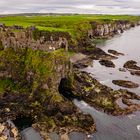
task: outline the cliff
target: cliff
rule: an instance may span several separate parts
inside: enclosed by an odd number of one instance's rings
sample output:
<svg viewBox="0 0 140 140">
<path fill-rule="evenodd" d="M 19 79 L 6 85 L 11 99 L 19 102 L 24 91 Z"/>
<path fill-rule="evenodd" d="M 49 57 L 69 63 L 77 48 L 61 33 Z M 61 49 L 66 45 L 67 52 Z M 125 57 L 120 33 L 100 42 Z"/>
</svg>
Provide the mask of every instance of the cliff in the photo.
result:
<svg viewBox="0 0 140 140">
<path fill-rule="evenodd" d="M 116 34 L 119 34 L 124 32 L 124 31 L 136 26 L 140 25 L 140 22 L 133 22 L 125 20 L 120 20 L 116 21 L 113 21 L 108 23 L 100 24 L 102 23 L 92 22 L 91 21 L 92 29 L 93 30 L 89 31 L 89 37 L 92 38 L 92 37 L 95 38 L 107 38 Z"/>
<path fill-rule="evenodd" d="M 33 127 L 39 130 L 42 135 L 46 140 L 48 136 L 48 132 L 57 132 L 61 133 L 61 131 L 65 132 L 76 131 L 80 131 L 90 133 L 95 131 L 95 127 L 94 122 L 91 116 L 82 114 L 79 109 L 76 108 L 72 102 L 59 93 L 58 88 L 61 82 L 61 79 L 69 76 L 70 72 L 70 64 L 67 55 L 66 51 L 62 49 L 56 50 L 52 52 L 48 52 L 40 50 L 33 50 L 32 48 L 24 47 L 26 48 L 10 47 L 4 48 L 1 43 L 0 56 L 0 108 L 1 106 L 0 113 L 0 123 L 9 120 L 9 119 L 15 121 L 17 118 L 22 120 L 25 116 L 31 119 L 33 123 L 32 122 Z"/>
<path fill-rule="evenodd" d="M 27 47 L 32 49 L 35 50 L 49 51 L 53 51 L 61 48 L 65 48 L 67 51 L 68 45 L 68 39 L 69 41 L 71 37 L 70 36 L 68 33 L 58 32 L 52 33 L 54 32 L 45 31 L 41 31 L 37 29 L 32 27 L 28 28 L 19 28 L 19 26 L 9 27 L 2 26 L 1 28 L 0 26 L 0 37 L 1 45 L 5 48 L 3 49 L 7 48 L 12 47 L 16 49 L 17 48 L 25 48 Z"/>
<path fill-rule="evenodd" d="M 82 74 L 78 77 L 75 78 L 73 73 L 71 64 L 69 60 L 69 54 L 68 50 L 79 51 L 87 49 L 89 51 L 93 50 L 95 46 L 91 46 L 94 42 L 96 38 L 106 38 L 111 37 L 116 34 L 121 33 L 125 30 L 140 24 L 139 22 L 121 21 L 123 20 L 107 21 L 101 22 L 90 20 L 81 24 L 77 24 L 71 25 L 75 30 L 75 34 L 69 34 L 72 32 L 62 31 L 54 31 L 40 30 L 33 27 L 28 28 L 24 28 L 20 26 L 9 26 L 1 25 L 0 28 L 0 108 L 0 122 L 3 122 L 9 119 L 14 120 L 20 118 L 29 117 L 33 121 L 32 126 L 40 131 L 42 136 L 47 139 L 48 135 L 48 132 L 52 132 L 55 131 L 61 133 L 61 131 L 67 132 L 76 131 L 80 131 L 88 133 L 93 133 L 95 130 L 95 126 L 94 121 L 91 116 L 83 114 L 76 108 L 69 97 L 69 95 L 72 97 L 83 98 L 89 102 L 90 102 L 90 96 L 86 99 L 86 97 L 82 95 L 81 96 L 82 92 L 87 92 L 93 89 L 93 98 L 96 97 L 94 93 L 95 93 L 93 88 L 95 83 L 94 83 L 88 87 L 84 81 L 86 79 L 86 73 Z M 104 98 L 98 100 L 93 102 L 93 104 L 97 104 L 98 106 L 105 107 L 109 110 L 113 110 L 114 105 L 110 104 L 114 101 L 114 96 L 110 99 L 108 96 L 110 102 L 103 102 Z M 77 93 L 75 95 L 70 93 L 72 89 L 71 90 L 71 86 L 67 85 L 67 79 L 72 81 L 74 77 L 75 84 L 74 88 L 78 88 L 80 95 L 77 90 Z M 103 85 L 98 84 L 97 88 L 99 88 Z M 94 57 L 98 55 L 99 58 L 98 50 Z M 65 95 L 58 92 L 62 92 L 65 91 Z M 83 82 L 87 87 L 82 84 L 82 88 L 80 87 Z M 101 54 L 105 55 L 102 51 Z M 83 74 L 85 77 L 82 79 Z"/>
</svg>

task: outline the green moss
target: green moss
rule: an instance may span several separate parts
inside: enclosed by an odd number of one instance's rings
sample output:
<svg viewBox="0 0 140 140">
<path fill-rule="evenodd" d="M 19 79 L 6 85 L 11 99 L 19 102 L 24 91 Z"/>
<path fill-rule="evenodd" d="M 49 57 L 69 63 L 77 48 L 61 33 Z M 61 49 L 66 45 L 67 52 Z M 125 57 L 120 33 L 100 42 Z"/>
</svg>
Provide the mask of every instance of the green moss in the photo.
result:
<svg viewBox="0 0 140 140">
<path fill-rule="evenodd" d="M 0 91 L 5 92 L 3 91 L 7 89 L 5 88 L 9 88 L 12 90 L 33 92 L 37 90 L 43 83 L 47 83 L 48 79 L 51 79 L 51 82 L 49 88 L 53 88 L 53 86 L 52 84 L 56 82 L 57 78 L 57 68 L 60 66 L 66 66 L 64 65 L 68 64 L 68 60 L 67 53 L 62 49 L 51 52 L 46 52 L 39 50 L 33 50 L 29 48 L 19 49 L 14 50 L 13 48 L 8 48 L 5 50 L 0 52 L 0 59 L 2 60 L 0 64 L 0 68 L 1 70 L 4 69 L 4 71 L 11 75 L 12 79 L 11 83 L 6 83 L 11 81 L 8 80 L 7 82 L 7 80 L 1 81 Z M 61 101 L 61 98 L 58 96 L 54 94 L 53 100 Z M 18 83 L 18 86 L 14 84 L 14 83 Z M 45 92 L 48 94 L 48 91 Z"/>
<path fill-rule="evenodd" d="M 10 78 L 1 78 L 0 81 L 0 92 L 9 91 L 7 90 L 11 91 L 15 91 L 20 89 L 19 85 L 14 83 L 14 81 Z"/>
<path fill-rule="evenodd" d="M 89 92 L 94 89 L 95 86 L 93 85 L 89 87 L 84 87 L 85 92 Z"/>
<path fill-rule="evenodd" d="M 52 99 L 51 97 L 52 102 L 56 103 L 57 102 L 61 102 L 63 100 L 62 96 L 58 95 L 60 94 L 57 94 L 53 95 Z"/>
</svg>

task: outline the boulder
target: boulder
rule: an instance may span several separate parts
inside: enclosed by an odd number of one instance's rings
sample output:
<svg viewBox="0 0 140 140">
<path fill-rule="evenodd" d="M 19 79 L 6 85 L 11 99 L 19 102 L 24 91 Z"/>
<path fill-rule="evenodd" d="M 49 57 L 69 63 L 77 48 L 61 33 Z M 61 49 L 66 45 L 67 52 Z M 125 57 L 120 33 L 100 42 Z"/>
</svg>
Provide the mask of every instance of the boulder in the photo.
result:
<svg viewBox="0 0 140 140">
<path fill-rule="evenodd" d="M 113 80 L 112 83 L 119 86 L 127 88 L 138 88 L 140 86 L 138 84 L 130 81 L 120 80 Z"/>
<path fill-rule="evenodd" d="M 131 61 L 127 61 L 124 65 L 124 68 L 135 70 L 140 70 L 140 67 L 138 65 L 137 67 L 137 62 L 133 60 L 129 60 Z"/>
<path fill-rule="evenodd" d="M 130 73 L 133 75 L 135 75 L 140 76 L 140 71 L 131 71 Z"/>
<path fill-rule="evenodd" d="M 119 68 L 119 71 L 124 72 L 126 72 L 126 69 L 124 68 Z"/>
<path fill-rule="evenodd" d="M 62 135 L 61 136 L 61 140 L 70 140 L 67 134 L 66 133 Z"/>
<path fill-rule="evenodd" d="M 103 60 L 101 59 L 107 60 L 111 60 L 119 58 L 118 57 L 111 55 L 102 50 L 103 49 L 97 48 L 95 48 L 91 50 L 87 50 L 83 52 L 84 54 L 89 55 L 90 58 L 96 60 Z"/>
<path fill-rule="evenodd" d="M 107 66 L 105 67 L 110 67 L 115 68 L 115 65 L 112 61 L 108 60 L 101 60 L 98 62 L 102 65 Z"/>
<path fill-rule="evenodd" d="M 125 55 L 123 53 L 117 52 L 119 51 L 109 49 L 108 52 L 112 54 L 117 56 L 121 55 Z"/>
</svg>

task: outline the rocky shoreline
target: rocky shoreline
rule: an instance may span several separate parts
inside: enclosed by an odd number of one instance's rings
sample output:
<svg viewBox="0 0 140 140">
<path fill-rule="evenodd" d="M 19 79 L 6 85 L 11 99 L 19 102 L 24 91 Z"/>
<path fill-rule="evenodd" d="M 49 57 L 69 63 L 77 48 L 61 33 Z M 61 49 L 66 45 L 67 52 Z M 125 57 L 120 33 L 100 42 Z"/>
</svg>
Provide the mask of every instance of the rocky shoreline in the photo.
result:
<svg viewBox="0 0 140 140">
<path fill-rule="evenodd" d="M 74 131 L 89 134 L 96 132 L 96 126 L 93 118 L 89 115 L 83 114 L 72 102 L 72 97 L 83 100 L 92 106 L 109 114 L 116 115 L 124 115 L 140 109 L 140 105 L 132 103 L 130 99 L 140 100 L 139 96 L 126 90 L 121 90 L 115 91 L 112 89 L 99 83 L 94 77 L 87 73 L 79 70 L 88 66 L 91 65 L 93 60 L 99 60 L 101 64 L 110 67 L 115 67 L 111 60 L 116 59 L 122 54 L 110 49 L 109 54 L 98 48 L 90 47 L 92 46 L 80 50 L 85 56 L 71 64 L 67 55 L 68 41 L 69 37 L 66 33 L 62 39 L 62 34 L 56 38 L 53 38 L 51 34 L 45 38 L 37 36 L 36 40 L 34 39 L 32 30 L 22 31 L 14 34 L 10 30 L 5 31 L 2 26 L 0 40 L 0 76 L 1 80 L 0 95 L 0 133 L 0 139 L 7 140 L 6 134 L 3 134 L 5 127 L 4 123 L 9 119 L 13 121 L 20 117 L 30 117 L 33 122 L 32 127 L 39 132 L 44 139 L 49 140 L 49 133 L 55 132 L 61 135 L 61 139 L 68 139 L 67 135 Z M 125 30 L 135 26 L 129 23 L 122 23 L 118 22 L 113 26 L 109 24 L 99 25 L 95 26 L 89 34 L 90 39 L 101 38 L 107 38 Z M 120 108 L 116 101 L 120 98 L 128 107 L 124 109 Z M 18 129 L 14 127 L 16 134 L 12 134 L 15 139 L 20 139 Z M 64 93 L 60 93 L 60 88 L 61 81 L 66 78 L 66 84 L 61 86 L 65 89 L 61 89 Z M 38 50 L 37 42 L 40 47 Z M 13 131 L 11 128 L 5 128 Z M 46 48 L 42 47 L 46 44 Z"/>
<path fill-rule="evenodd" d="M 140 100 L 140 96 L 139 96 L 134 93 L 130 92 L 127 90 L 122 90 L 122 89 L 114 91 L 113 89 L 106 86 L 100 83 L 90 74 L 86 72 L 82 72 L 77 69 L 82 69 L 87 67 L 91 65 L 93 62 L 92 67 L 94 67 L 94 60 L 99 60 L 99 63 L 107 67 L 115 68 L 115 64 L 111 61 L 118 58 L 120 55 L 123 56 L 126 54 L 124 54 L 115 50 L 108 50 L 108 54 L 99 48 L 90 48 L 82 51 L 82 53 L 87 55 L 86 60 L 85 59 L 81 59 L 80 61 L 74 63 L 75 68 L 75 80 L 73 84 L 74 92 L 77 97 L 80 98 L 92 106 L 109 114 L 114 115 L 126 115 L 132 113 L 132 112 L 140 110 L 140 105 L 133 102 L 133 100 L 137 100 L 138 101 Z M 126 72 L 128 69 L 132 75 L 136 75 L 139 76 L 139 66 L 137 66 L 137 62 L 136 62 L 132 60 L 130 61 L 129 61 L 124 64 L 124 68 L 120 68 L 119 71 L 121 71 Z M 118 80 L 116 81 L 112 81 L 112 84 L 113 83 L 120 86 L 128 88 L 135 88 L 139 87 L 139 84 L 128 81 L 122 80 Z M 117 103 L 117 102 L 120 98 L 126 107 L 127 108 L 121 108 Z M 106 30 L 102 29 L 102 33 L 100 32 L 101 33 L 100 38 L 108 38 L 109 32 L 105 37 L 103 32 Z M 100 29 L 95 31 L 101 31 L 101 27 Z M 130 27 L 125 29 L 129 29 L 131 26 Z"/>
<path fill-rule="evenodd" d="M 140 106 L 139 104 L 135 104 L 130 100 L 140 100 L 140 96 L 139 96 L 134 93 L 130 92 L 127 90 L 119 89 L 121 90 L 116 90 L 116 91 L 111 88 L 107 87 L 108 86 L 103 85 L 96 80 L 93 76 L 86 72 L 75 71 L 75 80 L 73 84 L 73 90 L 75 94 L 75 96 L 79 97 L 86 102 L 97 109 L 101 110 L 109 114 L 116 115 L 125 115 L 133 112 L 134 111 L 140 110 Z M 124 102 L 128 107 L 124 109 L 123 109 L 115 102 L 120 98 L 122 98 Z"/>
<path fill-rule="evenodd" d="M 11 139 L 20 140 L 21 138 L 20 134 L 18 130 L 13 123 L 9 120 L 8 121 L 4 123 L 0 123 L 0 139 L 3 140 Z"/>
</svg>

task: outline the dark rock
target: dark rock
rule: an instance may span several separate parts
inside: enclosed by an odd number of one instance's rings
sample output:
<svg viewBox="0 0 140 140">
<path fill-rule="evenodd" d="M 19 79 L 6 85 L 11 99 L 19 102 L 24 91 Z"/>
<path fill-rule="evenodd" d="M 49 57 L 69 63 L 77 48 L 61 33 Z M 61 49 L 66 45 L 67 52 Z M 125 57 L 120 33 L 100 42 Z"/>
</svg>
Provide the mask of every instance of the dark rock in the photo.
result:
<svg viewBox="0 0 140 140">
<path fill-rule="evenodd" d="M 100 59 L 108 60 L 117 59 L 118 57 L 110 55 L 111 54 L 108 54 L 101 49 L 99 48 L 95 48 L 95 49 L 83 52 L 87 55 L 89 55 L 90 58 L 96 60 L 102 60 Z"/>
<path fill-rule="evenodd" d="M 130 81 L 120 80 L 113 80 L 112 83 L 119 86 L 129 88 L 135 88 L 139 87 L 139 85 Z"/>
<path fill-rule="evenodd" d="M 125 55 L 122 53 L 118 52 L 115 50 L 113 50 L 109 49 L 108 52 L 112 54 L 117 56 L 121 55 Z"/>
<path fill-rule="evenodd" d="M 129 60 L 131 61 L 127 61 L 124 65 L 124 68 L 128 69 L 129 72 L 133 75 L 135 75 L 140 76 L 140 66 L 137 66 L 137 62 L 132 60 Z"/>
<path fill-rule="evenodd" d="M 140 67 L 138 65 L 137 67 L 137 62 L 132 60 L 129 60 L 131 61 L 127 61 L 124 65 L 124 68 L 135 70 L 140 70 Z"/>
<path fill-rule="evenodd" d="M 76 62 L 76 63 L 73 64 L 73 67 L 76 68 L 80 69 L 85 68 L 89 66 L 92 66 L 93 60 L 89 58 L 85 58 L 81 60 Z"/>
<path fill-rule="evenodd" d="M 115 68 L 115 65 L 112 61 L 108 60 L 101 60 L 98 62 L 102 65 L 107 66 L 105 67 L 110 67 Z"/>
<path fill-rule="evenodd" d="M 119 71 L 124 72 L 126 72 L 126 69 L 124 68 L 119 68 Z"/>
<path fill-rule="evenodd" d="M 131 71 L 130 73 L 133 75 L 135 75 L 140 76 L 140 71 Z"/>
<path fill-rule="evenodd" d="M 120 108 L 116 103 L 116 101 L 120 98 L 122 98 L 122 100 L 127 98 L 128 99 L 135 99 L 140 100 L 140 96 L 138 96 L 134 93 L 130 92 L 126 90 L 118 90 L 114 91 L 113 89 L 101 84 L 92 76 L 89 73 L 85 72 L 75 71 L 75 76 L 73 86 L 73 90 L 78 97 L 79 95 L 82 99 L 83 100 L 92 106 L 93 106 L 97 109 L 99 109 L 106 112 L 107 113 L 115 115 L 119 115 L 131 113 L 134 111 L 139 110 L 139 105 L 134 105 L 133 103 L 133 108 L 131 105 L 124 109 Z"/>
</svg>

